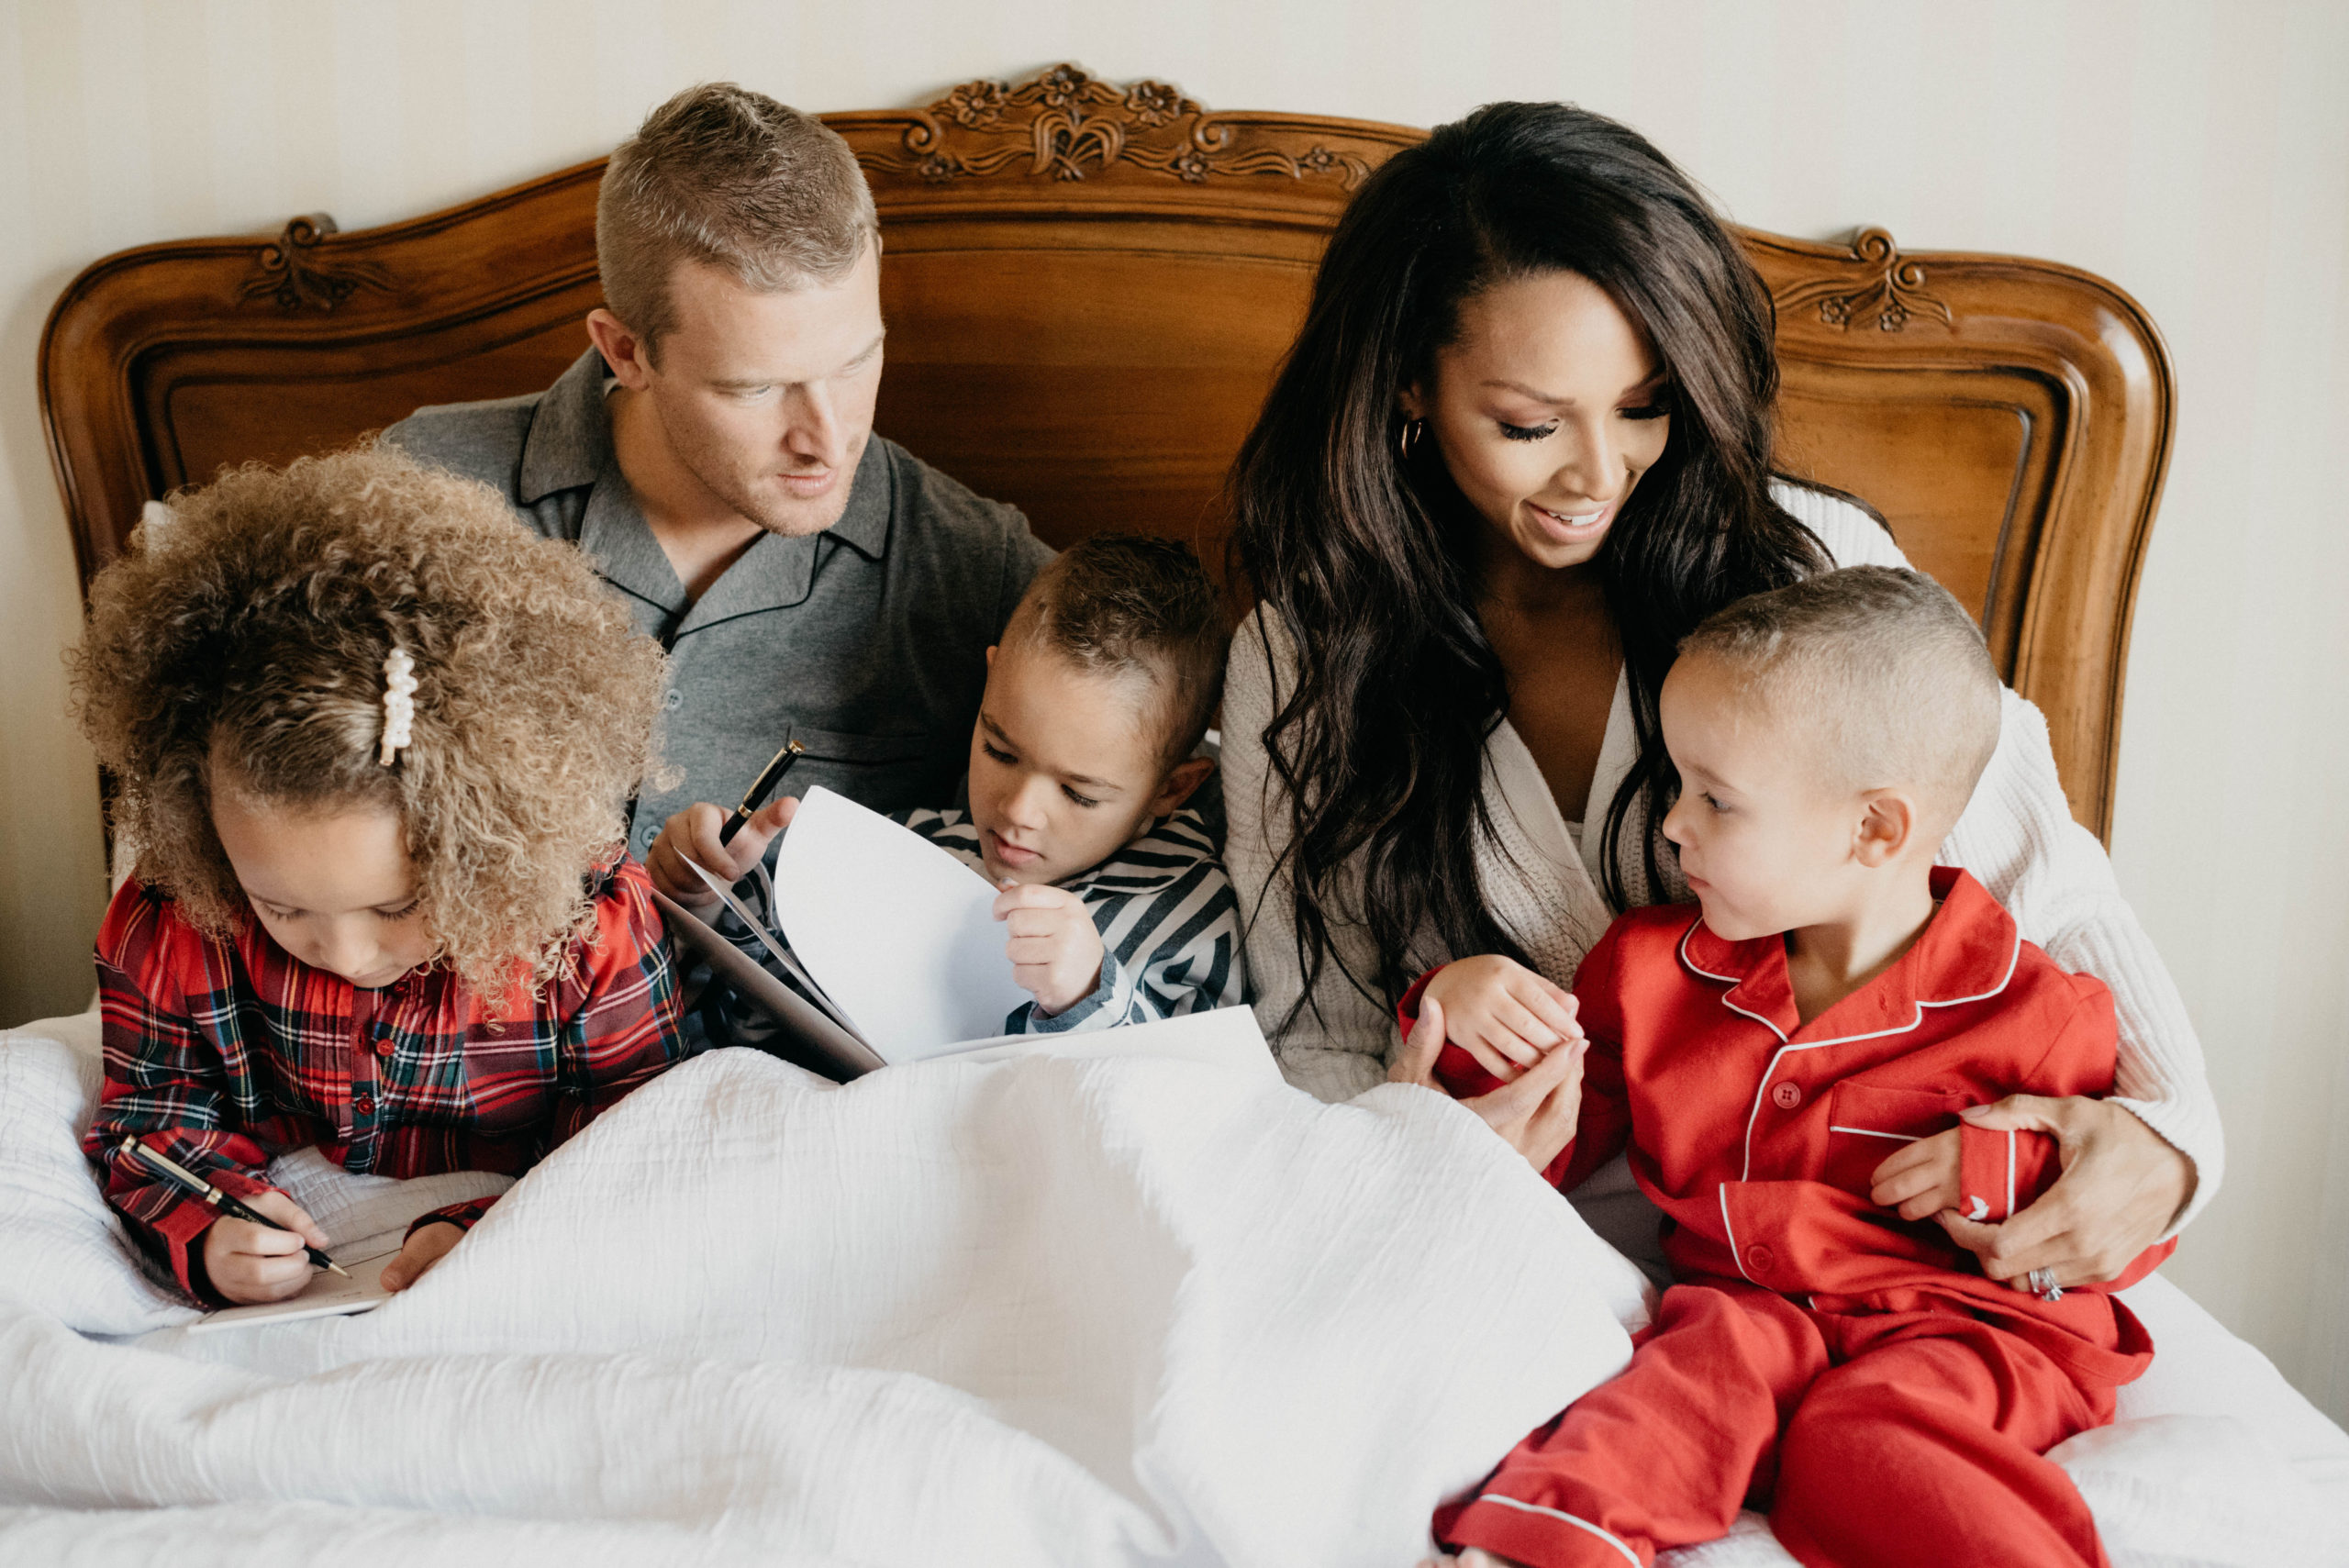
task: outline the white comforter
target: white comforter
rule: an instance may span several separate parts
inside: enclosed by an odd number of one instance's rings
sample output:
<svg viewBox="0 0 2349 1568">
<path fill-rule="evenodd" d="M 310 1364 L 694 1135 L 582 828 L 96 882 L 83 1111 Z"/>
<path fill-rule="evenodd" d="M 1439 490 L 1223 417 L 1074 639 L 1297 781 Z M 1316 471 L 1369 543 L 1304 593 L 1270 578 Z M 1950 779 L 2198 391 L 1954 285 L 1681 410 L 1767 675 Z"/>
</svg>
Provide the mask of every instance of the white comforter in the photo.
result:
<svg viewBox="0 0 2349 1568">
<path fill-rule="evenodd" d="M 74 1149 L 95 1096 L 94 1025 L 74 1018 L 0 1042 L 0 1562 L 194 1564 L 628 1562 L 1410 1563 L 1435 1501 L 1482 1474 L 1517 1437 L 1622 1362 L 1644 1308 L 1639 1278 L 1466 1112 L 1424 1092 L 1389 1087 L 1336 1107 L 1243 1073 L 1176 1062 L 946 1063 L 888 1072 L 839 1090 L 748 1051 L 700 1058 L 642 1090 L 530 1173 L 430 1277 L 370 1316 L 188 1336 L 189 1311 L 138 1270 Z M 2315 1494 L 2326 1422 L 2305 1429 L 2159 1415 L 2083 1439 L 2071 1459 L 2121 1562 L 2311 1561 L 2323 1540 Z M 338 1237 L 363 1236 L 491 1180 L 466 1176 L 403 1184 L 347 1176 L 308 1156 L 278 1173 Z M 1688 1567 L 1787 1561 L 1752 1528 L 1682 1556 Z M 2202 1492 L 2244 1517 L 2218 1522 L 2179 1513 Z M 2171 1291 L 2162 1310 L 2181 1324 L 2197 1310 Z M 2200 1551 L 2215 1528 L 2231 1554 Z"/>
</svg>

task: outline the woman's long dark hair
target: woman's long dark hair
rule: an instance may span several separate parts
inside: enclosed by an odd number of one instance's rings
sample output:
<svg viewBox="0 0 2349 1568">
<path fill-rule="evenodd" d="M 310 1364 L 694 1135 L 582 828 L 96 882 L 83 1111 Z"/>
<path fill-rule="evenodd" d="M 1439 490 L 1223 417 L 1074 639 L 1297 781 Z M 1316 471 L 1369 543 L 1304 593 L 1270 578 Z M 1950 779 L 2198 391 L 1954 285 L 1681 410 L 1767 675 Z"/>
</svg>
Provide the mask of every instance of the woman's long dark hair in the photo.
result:
<svg viewBox="0 0 2349 1568">
<path fill-rule="evenodd" d="M 1639 756 L 1604 816 L 1604 893 L 1620 908 L 1662 884 L 1655 832 L 1677 789 L 1659 730 L 1658 695 L 1680 639 L 1729 601 L 1799 579 L 1828 563 L 1816 539 L 1769 497 L 1776 378 L 1771 300 L 1735 241 L 1693 184 L 1642 136 L 1609 119 L 1563 104 L 1491 104 L 1395 156 L 1371 176 L 1342 215 L 1319 270 L 1307 321 L 1232 471 L 1235 564 L 1296 648 L 1294 688 L 1276 695 L 1265 748 L 1293 812 L 1287 859 L 1304 998 L 1311 998 L 1330 954 L 1330 927 L 1362 920 L 1376 951 L 1376 973 L 1348 980 L 1391 1003 L 1407 984 L 1409 949 L 1427 931 L 1452 954 L 1524 953 L 1486 908 L 1475 873 L 1476 848 L 1493 833 L 1483 802 L 1484 748 L 1508 709 L 1507 677 L 1477 617 L 1473 515 L 1427 440 L 1410 461 L 1399 455 L 1402 389 L 1430 383 L 1437 351 L 1455 336 L 1463 302 L 1500 281 L 1553 271 L 1575 272 L 1602 286 L 1653 345 L 1664 366 L 1672 427 L 1665 450 L 1631 492 L 1595 561 L 1624 657 Z M 1626 839 L 1634 835 L 1641 881 L 1626 878 Z M 1360 852 L 1360 883 L 1344 868 Z"/>
</svg>

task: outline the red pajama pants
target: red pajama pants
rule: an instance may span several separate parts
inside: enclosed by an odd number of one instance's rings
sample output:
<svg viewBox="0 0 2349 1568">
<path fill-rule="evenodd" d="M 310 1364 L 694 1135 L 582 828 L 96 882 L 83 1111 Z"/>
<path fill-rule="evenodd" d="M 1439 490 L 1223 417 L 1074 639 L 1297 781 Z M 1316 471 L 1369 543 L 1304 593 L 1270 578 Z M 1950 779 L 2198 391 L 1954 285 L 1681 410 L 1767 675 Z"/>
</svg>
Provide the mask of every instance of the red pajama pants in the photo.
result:
<svg viewBox="0 0 2349 1568">
<path fill-rule="evenodd" d="M 1739 1284 L 1671 1287 L 1626 1373 L 1586 1396 L 1517 1447 L 1475 1496 L 1437 1512 L 1435 1536 L 1455 1550 L 1474 1546 L 1540 1568 L 1614 1568 L 1652 1562 L 1656 1551 L 1720 1537 L 1746 1499 L 1767 1508 L 1775 1535 L 1801 1562 L 1819 1568 L 1947 1562 L 2020 1568 L 2107 1563 L 2090 1514 L 2067 1475 L 2042 1454 L 2057 1442 L 2112 1418 L 2112 1389 L 2081 1385 L 2025 1339 L 1954 1310 L 1850 1316 L 1813 1311 L 1777 1295 Z"/>
</svg>

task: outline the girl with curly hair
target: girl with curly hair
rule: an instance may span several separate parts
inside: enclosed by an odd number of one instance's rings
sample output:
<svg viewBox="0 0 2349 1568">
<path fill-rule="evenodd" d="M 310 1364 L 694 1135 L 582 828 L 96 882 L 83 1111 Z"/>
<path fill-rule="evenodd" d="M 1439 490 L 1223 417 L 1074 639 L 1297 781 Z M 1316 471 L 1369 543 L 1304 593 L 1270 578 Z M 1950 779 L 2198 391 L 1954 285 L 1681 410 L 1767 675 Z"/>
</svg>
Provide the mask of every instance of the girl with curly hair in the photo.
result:
<svg viewBox="0 0 2349 1568">
<path fill-rule="evenodd" d="M 685 1051 L 662 927 L 642 867 L 621 857 L 622 810 L 648 768 L 664 662 L 574 549 L 518 529 L 491 490 L 368 448 L 229 473 L 151 516 L 92 587 L 86 638 L 70 658 L 81 722 L 115 784 L 113 823 L 137 860 L 97 938 L 106 1080 L 84 1147 L 129 1229 L 195 1295 L 211 1303 L 279 1300 L 303 1289 L 323 1232 L 265 1173 L 270 1156 L 312 1145 L 351 1171 L 406 1178 L 458 1169 L 518 1173 Z M 131 1134 L 287 1229 L 216 1216 L 117 1151 Z M 419 1218 L 383 1281 L 402 1289 L 444 1255 L 487 1205 L 478 1202 Z"/>
</svg>

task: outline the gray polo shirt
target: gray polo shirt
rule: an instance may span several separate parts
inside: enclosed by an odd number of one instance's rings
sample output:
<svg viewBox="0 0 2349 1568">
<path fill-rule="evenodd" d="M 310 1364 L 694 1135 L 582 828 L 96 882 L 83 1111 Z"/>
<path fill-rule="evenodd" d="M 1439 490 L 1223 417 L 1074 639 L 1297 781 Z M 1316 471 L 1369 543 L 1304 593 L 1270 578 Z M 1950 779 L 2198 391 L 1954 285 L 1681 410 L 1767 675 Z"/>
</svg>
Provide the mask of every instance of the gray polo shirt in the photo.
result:
<svg viewBox="0 0 2349 1568">
<path fill-rule="evenodd" d="M 635 806 L 629 847 L 641 857 L 669 815 L 697 800 L 732 808 L 784 740 L 796 738 L 807 750 L 781 793 L 797 795 L 818 783 L 882 812 L 954 802 L 985 680 L 985 656 L 1033 575 L 1051 554 L 1015 508 L 983 499 L 877 434 L 866 445 L 843 517 L 828 531 L 803 539 L 763 535 L 694 603 L 651 531 L 617 462 L 605 401 L 606 366 L 592 348 L 542 395 L 423 408 L 387 429 L 384 438 L 419 457 L 501 490 L 524 522 L 543 536 L 577 542 L 629 605 L 638 626 L 671 651 L 662 752 L 683 777 L 662 791 L 648 787 Z"/>
</svg>

